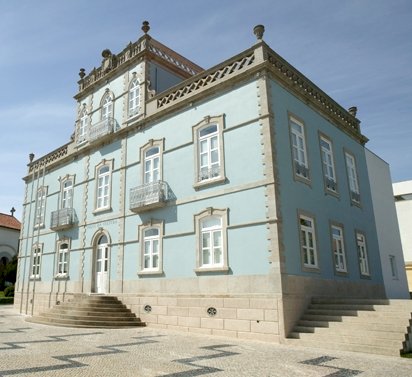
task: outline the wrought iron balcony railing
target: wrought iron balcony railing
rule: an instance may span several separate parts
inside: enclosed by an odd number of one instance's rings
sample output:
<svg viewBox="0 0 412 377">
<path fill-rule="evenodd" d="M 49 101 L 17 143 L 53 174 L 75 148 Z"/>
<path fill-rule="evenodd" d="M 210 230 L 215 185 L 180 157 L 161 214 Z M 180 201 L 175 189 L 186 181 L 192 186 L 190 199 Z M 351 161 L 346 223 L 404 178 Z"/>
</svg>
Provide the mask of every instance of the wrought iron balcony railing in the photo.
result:
<svg viewBox="0 0 412 377">
<path fill-rule="evenodd" d="M 87 141 L 92 142 L 103 137 L 112 133 L 116 130 L 116 122 L 114 118 L 110 117 L 102 120 L 89 126 L 87 134 Z"/>
<path fill-rule="evenodd" d="M 160 181 L 151 182 L 137 187 L 131 188 L 130 193 L 130 210 L 137 212 L 142 212 L 150 209 L 164 206 L 169 199 L 169 192 L 167 183 L 159 180 Z"/>
<path fill-rule="evenodd" d="M 76 214 L 74 208 L 64 208 L 59 210 L 51 212 L 51 223 L 50 228 L 53 230 L 61 230 L 66 229 L 71 227 L 75 224 L 76 220 Z"/>
</svg>

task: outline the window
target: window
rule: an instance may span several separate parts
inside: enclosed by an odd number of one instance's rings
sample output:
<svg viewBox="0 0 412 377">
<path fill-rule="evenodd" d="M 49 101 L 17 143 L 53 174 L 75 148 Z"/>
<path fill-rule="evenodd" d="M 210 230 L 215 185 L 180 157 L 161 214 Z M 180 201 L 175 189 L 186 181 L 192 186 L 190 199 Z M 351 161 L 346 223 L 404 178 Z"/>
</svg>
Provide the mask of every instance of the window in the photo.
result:
<svg viewBox="0 0 412 377">
<path fill-rule="evenodd" d="M 196 272 L 209 271 L 228 271 L 227 252 L 226 230 L 227 224 L 227 210 L 221 210 L 209 208 L 196 216 L 195 215 L 197 239 L 197 265 Z"/>
<path fill-rule="evenodd" d="M 62 181 L 62 198 L 61 207 L 62 209 L 67 208 L 72 208 L 73 190 L 73 180 L 70 178 L 68 178 Z"/>
<path fill-rule="evenodd" d="M 337 192 L 337 187 L 335 169 L 333 153 L 332 144 L 330 140 L 323 136 L 320 136 L 320 143 L 322 163 L 324 176 L 325 185 L 326 189 L 333 192 Z"/>
<path fill-rule="evenodd" d="M 217 117 L 207 117 L 200 123 L 193 127 L 193 137 L 195 145 L 195 174 L 195 188 L 212 183 L 223 182 L 226 180 L 225 175 L 223 145 L 223 116 Z"/>
<path fill-rule="evenodd" d="M 69 255 L 69 244 L 68 240 L 63 240 L 58 243 L 57 269 L 57 273 L 56 277 L 65 277 L 68 275 Z"/>
<path fill-rule="evenodd" d="M 31 270 L 31 274 L 30 278 L 33 279 L 38 279 L 40 278 L 41 266 L 41 262 L 42 246 L 41 244 L 37 244 L 33 246 L 32 263 Z"/>
<path fill-rule="evenodd" d="M 396 257 L 393 255 L 389 255 L 389 259 L 391 271 L 392 278 L 394 279 L 398 279 L 398 272 L 397 268 Z"/>
<path fill-rule="evenodd" d="M 150 228 L 144 231 L 144 253 L 143 257 L 144 261 L 143 269 L 148 270 L 156 270 L 159 265 L 159 234 L 160 232 L 158 228 Z"/>
<path fill-rule="evenodd" d="M 343 229 L 340 227 L 332 225 L 331 229 L 332 235 L 332 245 L 334 256 L 335 272 L 347 272 L 346 261 L 345 251 L 344 246 Z"/>
<path fill-rule="evenodd" d="M 36 199 L 35 224 L 36 227 L 44 226 L 45 216 L 46 197 L 47 193 L 47 187 L 42 186 L 44 187 L 40 187 L 37 191 Z"/>
<path fill-rule="evenodd" d="M 358 254 L 359 260 L 360 274 L 364 276 L 368 276 L 370 275 L 369 268 L 368 259 L 365 236 L 361 233 L 356 233 L 356 238 Z"/>
<path fill-rule="evenodd" d="M 164 224 L 163 221 L 153 219 L 148 222 L 139 226 L 140 243 L 141 251 L 141 268 L 138 275 L 153 274 L 158 274 L 163 273 L 162 264 L 162 248 L 163 228 Z"/>
<path fill-rule="evenodd" d="M 133 79 L 129 87 L 128 101 L 128 113 L 130 117 L 139 113 L 140 99 L 140 84 L 138 79 Z"/>
<path fill-rule="evenodd" d="M 144 157 L 144 183 L 151 183 L 160 180 L 160 150 L 157 146 L 149 149 L 145 152 Z"/>
<path fill-rule="evenodd" d="M 102 210 L 109 209 L 111 204 L 111 165 L 108 161 L 103 161 L 96 169 L 96 210 Z"/>
<path fill-rule="evenodd" d="M 309 268 L 318 268 L 317 251 L 315 231 L 315 226 L 313 218 L 308 217 L 301 214 L 299 218 L 300 226 L 300 232 L 301 246 L 303 262 L 303 266 Z"/>
<path fill-rule="evenodd" d="M 104 96 L 102 100 L 101 113 L 101 118 L 102 120 L 107 119 L 109 119 L 113 117 L 113 103 L 111 95 L 107 92 Z"/>
<path fill-rule="evenodd" d="M 87 132 L 89 117 L 85 108 L 84 108 L 81 113 L 78 127 L 77 142 L 78 144 L 82 143 L 87 140 Z"/>
<path fill-rule="evenodd" d="M 360 203 L 360 194 L 357 175 L 356 164 L 354 156 L 346 152 L 345 151 L 345 156 L 347 171 L 347 176 L 349 184 L 350 194 L 351 201 L 355 203 Z"/>
<path fill-rule="evenodd" d="M 303 123 L 299 121 L 293 117 L 290 117 L 290 128 L 291 142 L 294 171 L 295 177 L 304 179 L 309 181 L 309 168 L 306 149 L 306 143 L 305 138 L 304 127 Z"/>
</svg>

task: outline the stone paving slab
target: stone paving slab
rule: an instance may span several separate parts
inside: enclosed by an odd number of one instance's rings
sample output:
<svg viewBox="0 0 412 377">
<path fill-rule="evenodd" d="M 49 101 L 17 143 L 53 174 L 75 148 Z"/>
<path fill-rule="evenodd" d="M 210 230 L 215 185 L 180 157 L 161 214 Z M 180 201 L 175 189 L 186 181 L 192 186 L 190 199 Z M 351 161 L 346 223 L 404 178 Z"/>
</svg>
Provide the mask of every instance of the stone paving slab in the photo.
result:
<svg viewBox="0 0 412 377">
<path fill-rule="evenodd" d="M 78 329 L 51 326 L 29 323 L 10 306 L 0 306 L 0 376 L 69 377 L 79 376 L 138 377 L 181 377 L 202 376 L 225 377 L 295 377 L 299 376 L 334 377 L 358 376 L 363 377 L 412 377 L 412 359 L 305 348 L 203 335 L 150 328 L 108 329 Z"/>
</svg>

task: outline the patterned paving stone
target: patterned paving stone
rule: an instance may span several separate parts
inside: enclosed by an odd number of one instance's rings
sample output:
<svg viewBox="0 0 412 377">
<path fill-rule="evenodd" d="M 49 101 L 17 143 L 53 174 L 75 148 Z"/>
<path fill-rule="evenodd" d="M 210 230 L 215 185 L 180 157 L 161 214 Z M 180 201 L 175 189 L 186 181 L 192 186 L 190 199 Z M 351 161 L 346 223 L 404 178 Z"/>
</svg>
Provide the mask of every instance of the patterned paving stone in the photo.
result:
<svg viewBox="0 0 412 377">
<path fill-rule="evenodd" d="M 112 329 L 75 329 L 40 325 L 25 322 L 24 317 L 17 314 L 11 306 L 1 306 L 0 311 L 1 322 L 0 327 L 0 376 L 61 377 L 89 376 L 128 377 L 186 377 L 199 376 L 222 377 L 291 377 L 302 376 L 325 377 L 347 377 L 351 376 L 370 377 L 412 377 L 412 360 L 356 353 L 332 351 L 328 352 L 316 349 L 302 348 L 219 337 L 204 336 L 196 334 L 146 328 Z"/>
</svg>

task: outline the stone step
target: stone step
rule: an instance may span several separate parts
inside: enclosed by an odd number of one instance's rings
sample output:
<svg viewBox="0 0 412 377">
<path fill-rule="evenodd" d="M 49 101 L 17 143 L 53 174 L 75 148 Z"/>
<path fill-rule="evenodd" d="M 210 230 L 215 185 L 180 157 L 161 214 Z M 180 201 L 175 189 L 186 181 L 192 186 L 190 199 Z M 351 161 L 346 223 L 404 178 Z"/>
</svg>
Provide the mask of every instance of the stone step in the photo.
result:
<svg viewBox="0 0 412 377">
<path fill-rule="evenodd" d="M 286 338 L 286 344 L 295 346 L 300 346 L 314 348 L 319 348 L 331 350 L 339 350 L 344 351 L 359 352 L 392 356 L 399 356 L 400 354 L 401 344 L 398 348 L 388 347 L 381 345 L 369 345 L 349 343 L 322 342 L 316 340 L 296 339 Z"/>
<path fill-rule="evenodd" d="M 129 310 L 126 306 L 122 304 L 121 306 L 109 306 L 111 307 L 106 306 L 84 305 L 58 305 L 54 307 L 53 306 L 53 310 L 63 310 L 61 311 L 68 310 L 89 311 L 103 311 L 112 312 L 123 311 L 127 311 Z"/>
<path fill-rule="evenodd" d="M 27 318 L 26 319 L 27 322 L 37 323 L 41 324 L 58 326 L 71 327 L 94 328 L 121 328 L 130 327 L 145 326 L 145 323 L 137 320 L 135 321 L 122 321 L 120 324 L 119 321 L 98 321 L 76 320 L 72 320 L 52 318 L 45 317 L 39 316 Z"/>
<path fill-rule="evenodd" d="M 59 319 L 78 320 L 104 321 L 108 320 L 111 321 L 133 321 L 138 318 L 133 314 L 131 312 L 131 315 L 127 316 L 118 315 L 102 316 L 104 315 L 99 316 L 93 315 L 77 315 L 73 314 L 69 315 L 67 314 L 49 313 L 45 312 L 47 313 L 41 313 L 40 316 L 42 317 Z"/>
<path fill-rule="evenodd" d="M 55 306 L 50 310 L 30 318 L 26 318 L 26 321 L 44 324 L 72 327 L 97 327 L 112 328 L 138 326 L 146 326 L 142 321 L 114 296 L 97 296 L 75 295 L 72 300 Z"/>
<path fill-rule="evenodd" d="M 361 334 L 355 333 L 340 333 L 334 332 L 332 340 L 330 337 L 331 334 L 326 332 L 321 333 L 317 332 L 313 333 L 300 333 L 294 332 L 292 337 L 296 339 L 308 340 L 315 341 L 322 343 L 333 341 L 335 343 L 346 343 L 364 345 L 382 345 L 393 348 L 398 349 L 402 348 L 402 343 L 404 339 L 403 334 L 399 335 L 398 333 L 396 338 L 383 336 L 379 332 L 377 333 L 375 332 L 373 337 L 371 333 L 367 333 L 367 336 L 361 336 Z"/>
<path fill-rule="evenodd" d="M 411 333 L 412 319 L 411 315 L 412 305 L 412 300 L 387 300 L 340 298 L 314 298 L 288 337 L 292 339 L 295 343 L 303 346 L 364 352 L 399 356 L 400 350 L 407 350 L 407 344 L 404 336 Z"/>
<path fill-rule="evenodd" d="M 374 323 L 361 321 L 359 322 L 353 322 L 349 323 L 345 322 L 331 322 L 326 325 L 321 327 L 325 328 L 329 328 L 333 332 L 337 331 L 340 329 L 347 329 L 347 331 L 362 331 L 360 330 L 370 331 L 389 332 L 406 333 L 407 326 L 402 323 L 401 324 L 397 323 L 386 323 L 388 322 Z M 310 326 L 310 323 L 305 323 L 304 326 Z M 317 326 L 315 327 L 322 328 Z"/>
<path fill-rule="evenodd" d="M 60 309 L 52 308 L 51 310 L 46 313 L 48 313 L 58 315 L 68 315 L 85 316 L 89 315 L 98 316 L 109 316 L 107 315 L 114 316 L 118 315 L 125 316 L 136 316 L 129 309 L 125 309 L 116 311 L 110 311 L 88 310 L 84 309 L 80 310 L 76 309 Z"/>
<path fill-rule="evenodd" d="M 374 299 L 352 298 L 347 298 L 327 297 L 316 297 L 312 298 L 312 304 L 342 304 L 351 305 L 355 304 L 368 305 L 389 305 L 390 301 L 386 299 Z"/>
</svg>

